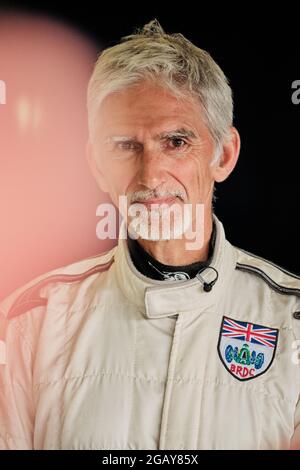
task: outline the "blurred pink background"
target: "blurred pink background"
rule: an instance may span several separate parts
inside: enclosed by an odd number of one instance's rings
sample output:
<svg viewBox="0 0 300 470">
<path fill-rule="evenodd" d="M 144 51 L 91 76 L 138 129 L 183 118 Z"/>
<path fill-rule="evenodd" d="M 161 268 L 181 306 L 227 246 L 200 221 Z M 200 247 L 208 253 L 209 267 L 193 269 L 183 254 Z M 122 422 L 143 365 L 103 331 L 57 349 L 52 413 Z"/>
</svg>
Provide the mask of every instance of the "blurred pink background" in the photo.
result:
<svg viewBox="0 0 300 470">
<path fill-rule="evenodd" d="M 99 203 L 107 201 L 108 197 L 99 191 L 90 173 L 85 157 L 85 149 L 87 137 L 86 86 L 98 53 L 98 48 L 80 32 L 62 23 L 44 17 L 21 14 L 0 14 L 0 79 L 6 83 L 6 104 L 0 104 L 0 298 L 39 274 L 109 249 L 116 242 L 110 240 L 102 241 L 96 238 L 96 208 Z"/>
</svg>

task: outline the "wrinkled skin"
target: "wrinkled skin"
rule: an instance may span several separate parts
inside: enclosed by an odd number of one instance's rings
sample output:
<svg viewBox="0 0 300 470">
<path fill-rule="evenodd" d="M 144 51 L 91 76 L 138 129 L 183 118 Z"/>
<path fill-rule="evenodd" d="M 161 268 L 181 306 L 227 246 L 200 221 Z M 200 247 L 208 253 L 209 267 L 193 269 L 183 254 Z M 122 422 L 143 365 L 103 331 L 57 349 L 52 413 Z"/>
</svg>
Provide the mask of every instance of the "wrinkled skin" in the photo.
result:
<svg viewBox="0 0 300 470">
<path fill-rule="evenodd" d="M 239 135 L 235 127 L 230 129 L 231 139 L 223 144 L 222 155 L 217 163 L 212 164 L 215 153 L 215 144 L 203 117 L 200 103 L 197 99 L 181 100 L 159 86 L 148 82 L 143 82 L 132 87 L 107 95 L 99 107 L 93 139 L 89 142 L 87 155 L 93 173 L 101 189 L 109 193 L 114 204 L 118 206 L 119 195 L 127 195 L 129 202 L 143 202 L 150 211 L 152 203 L 181 204 L 191 203 L 193 210 L 198 203 L 204 204 L 204 243 L 198 250 L 186 250 L 186 238 L 154 241 L 139 238 L 140 244 L 153 256 L 163 263 L 173 265 L 182 265 L 206 259 L 212 227 L 212 200 L 214 183 L 224 181 L 234 168 L 238 158 L 240 143 Z M 195 215 L 191 226 L 196 229 Z"/>
</svg>

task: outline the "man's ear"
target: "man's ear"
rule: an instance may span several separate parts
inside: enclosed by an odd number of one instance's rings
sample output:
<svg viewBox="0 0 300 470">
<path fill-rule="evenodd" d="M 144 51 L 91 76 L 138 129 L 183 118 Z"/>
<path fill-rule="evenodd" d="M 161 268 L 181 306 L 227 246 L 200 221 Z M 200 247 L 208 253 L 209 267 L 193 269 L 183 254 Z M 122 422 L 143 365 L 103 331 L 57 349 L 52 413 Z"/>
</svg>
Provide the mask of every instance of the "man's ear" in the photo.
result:
<svg viewBox="0 0 300 470">
<path fill-rule="evenodd" d="M 98 167 L 96 159 L 94 155 L 93 147 L 89 139 L 86 145 L 86 155 L 90 169 L 98 185 L 103 192 L 108 193 L 108 188 L 107 183 L 104 176 L 102 172 Z"/>
<path fill-rule="evenodd" d="M 237 162 L 239 154 L 240 148 L 240 137 L 238 132 L 236 128 L 232 127 L 230 129 L 231 138 L 223 143 L 222 153 L 218 161 L 214 166 L 213 170 L 213 174 L 215 182 L 221 182 L 225 180 L 230 174 L 233 170 Z"/>
</svg>

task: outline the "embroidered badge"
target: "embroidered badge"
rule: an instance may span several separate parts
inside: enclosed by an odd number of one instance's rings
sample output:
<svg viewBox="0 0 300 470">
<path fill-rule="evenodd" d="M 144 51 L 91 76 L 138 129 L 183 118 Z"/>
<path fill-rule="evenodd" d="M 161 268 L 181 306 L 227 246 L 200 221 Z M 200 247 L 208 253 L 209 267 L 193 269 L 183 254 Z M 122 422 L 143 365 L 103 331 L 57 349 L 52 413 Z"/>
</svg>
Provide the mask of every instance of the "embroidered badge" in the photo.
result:
<svg viewBox="0 0 300 470">
<path fill-rule="evenodd" d="M 229 372 L 237 379 L 241 381 L 249 380 L 259 376 L 266 372 L 272 364 L 275 354 L 278 338 L 278 329 L 271 329 L 271 328 L 243 321 L 238 321 L 224 316 L 220 331 L 218 346 L 218 351 L 221 361 Z"/>
</svg>

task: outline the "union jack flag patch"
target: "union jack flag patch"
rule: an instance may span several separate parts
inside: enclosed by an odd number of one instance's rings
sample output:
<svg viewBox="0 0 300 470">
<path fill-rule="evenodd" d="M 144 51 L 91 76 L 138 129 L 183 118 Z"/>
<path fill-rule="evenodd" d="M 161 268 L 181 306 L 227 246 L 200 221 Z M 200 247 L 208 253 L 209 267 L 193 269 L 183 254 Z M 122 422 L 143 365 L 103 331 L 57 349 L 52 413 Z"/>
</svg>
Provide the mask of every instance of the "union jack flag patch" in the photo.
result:
<svg viewBox="0 0 300 470">
<path fill-rule="evenodd" d="M 219 336 L 218 351 L 221 360 L 227 370 L 237 379 L 241 381 L 249 380 L 259 376 L 266 372 L 272 364 L 275 354 L 279 333 L 278 329 L 271 328 L 243 321 L 238 321 L 224 316 L 222 322 Z"/>
</svg>

